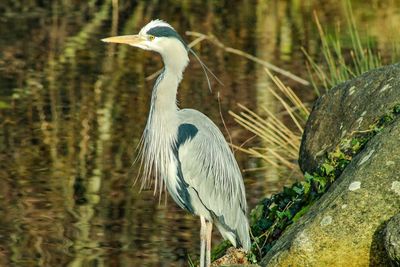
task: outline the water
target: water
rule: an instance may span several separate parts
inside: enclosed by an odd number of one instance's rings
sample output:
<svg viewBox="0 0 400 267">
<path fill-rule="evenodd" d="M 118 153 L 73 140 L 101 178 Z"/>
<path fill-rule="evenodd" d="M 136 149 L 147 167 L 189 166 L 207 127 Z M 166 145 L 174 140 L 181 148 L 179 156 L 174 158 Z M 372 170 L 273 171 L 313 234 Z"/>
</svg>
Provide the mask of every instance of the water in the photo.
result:
<svg viewBox="0 0 400 267">
<path fill-rule="evenodd" d="M 135 157 L 135 150 L 145 124 L 154 80 L 144 79 L 162 67 L 159 56 L 126 46 L 105 45 L 99 39 L 110 36 L 135 33 L 153 17 L 168 20 L 186 40 L 193 40 L 184 34 L 186 30 L 212 33 L 225 44 L 256 55 L 304 78 L 308 78 L 301 46 L 318 58 L 320 54 L 318 35 L 311 17 L 314 9 L 318 10 L 323 24 L 332 30 L 338 20 L 343 20 L 343 13 L 339 4 L 310 1 L 229 1 L 67 1 L 31 1 L 22 5 L 17 1 L 2 1 L 0 7 L 0 174 L 0 266 L 187 266 L 188 256 L 196 260 L 199 249 L 199 219 L 181 210 L 168 198 L 162 198 L 161 205 L 150 189 L 140 193 L 137 187 L 132 185 L 137 173 L 137 166 L 132 164 Z M 189 107 L 197 109 L 206 114 L 223 129 L 222 114 L 234 144 L 240 144 L 252 136 L 235 123 L 227 111 L 241 112 L 236 103 L 242 103 L 257 111 L 260 106 L 268 106 L 278 111 L 280 107 L 266 89 L 270 82 L 266 77 L 262 68 L 240 57 L 226 53 L 205 41 L 193 48 L 226 86 L 221 86 L 212 79 L 213 93 L 209 92 L 200 65 L 192 58 L 179 91 L 179 100 L 182 108 Z M 373 35 L 375 45 L 384 50 L 391 42 L 390 25 L 398 25 L 400 15 L 396 1 L 370 1 L 377 11 L 371 12 L 370 5 L 354 2 L 356 20 Z M 290 181 L 275 181 L 272 170 L 261 173 L 245 172 L 245 181 L 250 209 L 266 194 L 271 194 Z M 283 81 L 291 86 L 308 102 L 316 96 L 312 89 L 282 77 Z M 252 167 L 260 162 L 238 152 L 236 156 L 242 169 Z M 390 21 L 384 29 L 380 27 L 383 17 Z M 215 230 L 213 242 L 217 243 L 222 239 Z"/>
</svg>

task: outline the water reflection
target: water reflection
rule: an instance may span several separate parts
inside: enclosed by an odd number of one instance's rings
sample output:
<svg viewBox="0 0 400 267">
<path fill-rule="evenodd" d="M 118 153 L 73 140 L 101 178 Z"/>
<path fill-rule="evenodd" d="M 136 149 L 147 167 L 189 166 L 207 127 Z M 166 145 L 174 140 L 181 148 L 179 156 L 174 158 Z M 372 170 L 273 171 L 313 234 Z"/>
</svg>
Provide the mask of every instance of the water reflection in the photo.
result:
<svg viewBox="0 0 400 267">
<path fill-rule="evenodd" d="M 186 266 L 188 255 L 197 259 L 199 220 L 182 211 L 167 197 L 167 205 L 160 205 L 150 189 L 138 194 L 138 188 L 131 186 L 137 167 L 131 165 L 135 156 L 135 149 L 145 124 L 153 81 L 145 81 L 146 77 L 162 67 L 158 56 L 124 46 L 105 45 L 99 41 L 102 37 L 120 34 L 133 34 L 152 18 L 165 18 L 182 33 L 186 30 L 214 33 L 222 41 L 231 46 L 251 53 L 306 78 L 306 72 L 300 46 L 304 46 L 313 55 L 319 55 L 318 37 L 310 17 L 313 9 L 319 9 L 322 23 L 332 29 L 337 20 L 342 18 L 340 6 L 329 2 L 321 6 L 320 1 L 238 1 L 233 5 L 231 1 L 80 1 L 68 0 L 48 2 L 37 1 L 21 4 L 17 1 L 2 1 L 0 8 L 2 15 L 0 29 L 0 171 L 0 266 Z M 228 114 L 228 109 L 238 111 L 236 104 L 240 102 L 255 109 L 262 105 L 280 111 L 266 89 L 270 82 L 259 67 L 238 57 L 227 55 L 209 43 L 203 42 L 195 48 L 202 58 L 224 83 L 224 88 L 213 81 L 214 92 L 210 93 L 200 66 L 193 59 L 180 88 L 179 99 L 182 107 L 191 107 L 202 111 L 223 128 L 217 98 L 218 90 L 221 97 L 221 111 L 234 142 L 240 144 L 251 136 L 236 125 Z M 368 21 L 377 46 L 384 50 L 391 42 L 390 25 L 398 25 L 400 18 L 396 1 L 370 1 L 379 6 L 377 14 L 371 14 L 369 7 L 355 3 L 356 21 Z M 250 208 L 262 196 L 278 189 L 284 182 L 274 180 L 274 169 L 262 174 L 248 173 L 245 179 Z M 314 97 L 312 90 L 282 79 L 308 100 Z M 243 169 L 258 162 L 238 153 L 237 157 Z M 381 29 L 383 15 L 391 18 L 387 28 Z M 215 233 L 214 243 L 220 240 L 219 234 Z"/>
</svg>

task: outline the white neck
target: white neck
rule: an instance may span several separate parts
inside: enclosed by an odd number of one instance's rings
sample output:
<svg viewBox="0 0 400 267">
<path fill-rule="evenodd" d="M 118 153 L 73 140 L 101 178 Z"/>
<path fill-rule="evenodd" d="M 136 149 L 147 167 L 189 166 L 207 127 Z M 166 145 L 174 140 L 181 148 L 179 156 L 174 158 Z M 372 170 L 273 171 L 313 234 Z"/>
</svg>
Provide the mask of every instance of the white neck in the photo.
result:
<svg viewBox="0 0 400 267">
<path fill-rule="evenodd" d="M 176 102 L 176 97 L 179 83 L 182 79 L 183 72 L 189 61 L 188 54 L 185 47 L 181 44 L 176 44 L 174 39 L 171 46 L 166 45 L 160 53 L 163 59 L 164 65 L 164 70 L 158 79 L 152 93 L 152 107 L 156 116 L 159 115 L 170 121 L 164 121 L 168 124 L 177 121 L 172 114 L 177 112 L 178 108 Z"/>
<path fill-rule="evenodd" d="M 182 78 L 182 74 L 189 61 L 187 51 L 181 44 L 178 48 L 171 51 L 166 50 L 160 51 L 164 62 L 164 71 L 159 77 L 153 89 L 150 112 L 144 135 L 142 155 L 144 164 L 143 178 L 144 176 L 143 184 L 146 184 L 150 173 L 154 173 L 155 179 L 155 190 L 163 190 L 163 179 L 167 179 L 170 164 L 174 159 L 173 149 L 176 143 L 179 125 L 178 108 L 176 101 L 176 97 L 178 86 Z"/>
<path fill-rule="evenodd" d="M 182 78 L 182 74 L 189 62 L 188 53 L 186 49 L 180 41 L 174 39 L 164 41 L 164 46 L 160 53 L 162 57 L 164 63 L 165 69 L 171 75 L 175 75 L 178 79 L 178 84 Z"/>
</svg>

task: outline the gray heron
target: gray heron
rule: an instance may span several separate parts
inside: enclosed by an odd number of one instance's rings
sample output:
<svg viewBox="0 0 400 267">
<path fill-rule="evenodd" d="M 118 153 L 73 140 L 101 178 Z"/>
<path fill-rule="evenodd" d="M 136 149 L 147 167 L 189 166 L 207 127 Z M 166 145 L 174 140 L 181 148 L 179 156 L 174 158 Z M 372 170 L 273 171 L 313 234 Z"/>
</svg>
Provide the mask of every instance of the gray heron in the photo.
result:
<svg viewBox="0 0 400 267">
<path fill-rule="evenodd" d="M 155 180 L 155 190 L 163 190 L 164 185 L 175 202 L 182 208 L 200 217 L 201 226 L 200 235 L 201 240 L 200 261 L 200 267 L 209 266 L 211 262 L 211 236 L 213 223 L 216 225 L 224 239 L 228 239 L 235 247 L 241 247 L 248 252 L 250 248 L 249 226 L 246 216 L 247 207 L 243 180 L 237 163 L 232 152 L 218 127 L 206 116 L 197 110 L 189 109 L 178 109 L 176 98 L 178 87 L 185 69 L 189 62 L 188 54 L 191 50 L 171 25 L 161 20 L 153 20 L 141 29 L 137 35 L 129 35 L 104 38 L 103 42 L 126 44 L 143 49 L 157 52 L 161 55 L 164 65 L 163 70 L 156 81 L 152 93 L 150 111 L 142 138 L 142 145 L 141 149 L 143 172 L 143 183 L 148 184 L 151 174 Z"/>
</svg>

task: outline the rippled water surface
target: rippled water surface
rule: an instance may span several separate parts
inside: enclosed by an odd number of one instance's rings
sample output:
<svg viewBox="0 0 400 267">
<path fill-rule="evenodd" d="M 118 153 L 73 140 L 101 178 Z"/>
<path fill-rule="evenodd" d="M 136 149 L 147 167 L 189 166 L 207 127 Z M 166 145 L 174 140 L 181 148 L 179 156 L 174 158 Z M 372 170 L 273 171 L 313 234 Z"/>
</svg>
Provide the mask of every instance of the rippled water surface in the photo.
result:
<svg viewBox="0 0 400 267">
<path fill-rule="evenodd" d="M 133 164 L 137 145 L 145 124 L 154 80 L 146 78 L 162 67 L 161 58 L 157 55 L 126 46 L 105 45 L 100 39 L 109 36 L 135 33 L 152 18 L 164 19 L 173 25 L 188 42 L 195 38 L 185 35 L 187 30 L 213 34 L 225 45 L 248 52 L 308 80 L 302 46 L 316 59 L 321 58 L 320 41 L 312 17 L 313 9 L 318 12 L 322 25 L 333 32 L 339 22 L 344 25 L 343 9 L 335 1 L 144 1 L 112 0 L 79 1 L 75 0 L 53 1 L 17 1 L 5 0 L 0 3 L 0 255 L 0 266 L 187 266 L 189 256 L 193 259 L 198 258 L 199 242 L 199 219 L 179 209 L 170 198 L 157 199 L 150 188 L 139 193 L 138 187 L 132 185 L 139 166 Z M 239 56 L 228 54 L 206 40 L 193 48 L 222 81 L 224 87 L 212 80 L 213 93 L 208 90 L 206 80 L 200 66 L 193 57 L 185 75 L 178 94 L 180 106 L 198 109 L 210 117 L 227 134 L 222 122 L 223 117 L 234 144 L 240 144 L 253 136 L 234 122 L 228 111 L 241 112 L 236 104 L 241 103 L 257 111 L 265 105 L 280 112 L 278 104 L 268 92 L 269 81 L 262 68 Z M 392 43 L 392 25 L 400 25 L 398 1 L 352 1 L 356 21 L 361 31 L 371 34 L 373 46 L 385 51 Z M 271 170 L 260 172 L 244 172 L 249 208 L 253 207 L 262 196 L 276 191 L 294 177 L 290 177 L 285 181 L 275 181 Z M 285 83 L 291 86 L 306 102 L 316 98 L 313 89 L 280 76 Z M 242 169 L 257 167 L 261 163 L 237 151 L 236 156 Z M 213 243 L 222 240 L 215 230 Z M 248 145 L 262 145 L 255 139 Z"/>
</svg>

